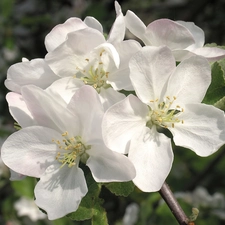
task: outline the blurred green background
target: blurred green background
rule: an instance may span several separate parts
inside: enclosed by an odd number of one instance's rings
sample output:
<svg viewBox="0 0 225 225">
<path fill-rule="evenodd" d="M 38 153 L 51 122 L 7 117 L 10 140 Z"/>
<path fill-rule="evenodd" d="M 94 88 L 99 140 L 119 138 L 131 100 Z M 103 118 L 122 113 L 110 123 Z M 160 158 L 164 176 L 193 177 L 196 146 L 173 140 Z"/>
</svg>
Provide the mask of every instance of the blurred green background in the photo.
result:
<svg viewBox="0 0 225 225">
<path fill-rule="evenodd" d="M 14 122 L 9 114 L 5 96 L 7 92 L 4 83 L 9 66 L 20 61 L 24 56 L 30 60 L 34 58 L 43 58 L 46 54 L 44 39 L 47 33 L 56 25 L 71 17 L 79 17 L 83 19 L 87 16 L 93 16 L 101 22 L 107 34 L 115 18 L 114 1 L 107 0 L 0 0 L 0 139 L 0 145 L 8 135 L 14 131 L 13 124 Z M 225 149 L 223 148 L 213 155 L 206 158 L 200 158 L 189 150 L 182 148 L 174 148 L 175 158 L 172 170 L 167 180 L 171 188 L 176 194 L 186 213 L 190 216 L 192 207 L 198 207 L 200 212 L 196 225 L 219 225 L 225 224 L 225 161 L 224 157 Z M 220 45 L 225 45 L 225 0 L 160 0 L 121 0 L 120 2 L 124 15 L 128 9 L 133 11 L 144 21 L 146 25 L 156 19 L 163 18 L 169 18 L 173 20 L 181 20 L 194 22 L 205 31 L 206 44 L 214 42 Z M 135 225 L 149 225 L 178 224 L 158 193 L 142 193 L 136 189 L 128 198 L 116 197 L 105 189 L 102 194 L 105 200 L 105 207 L 107 211 L 110 225 L 133 225 L 131 221 L 127 224 L 123 219 L 126 211 L 130 216 L 128 206 L 133 203 L 137 204 L 131 214 L 137 215 Z M 75 224 L 89 225 L 90 221 L 75 222 L 65 218 L 55 221 L 49 221 L 45 218 L 36 220 L 38 216 L 36 212 L 32 212 L 35 218 L 28 216 L 20 216 L 14 204 L 23 196 L 32 199 L 35 180 L 31 178 L 27 178 L 22 181 L 9 181 L 9 171 L 0 163 L 0 225 L 20 225 Z M 27 203 L 18 204 L 20 208 L 26 208 L 25 214 L 31 215 L 28 209 L 32 207 Z"/>
</svg>

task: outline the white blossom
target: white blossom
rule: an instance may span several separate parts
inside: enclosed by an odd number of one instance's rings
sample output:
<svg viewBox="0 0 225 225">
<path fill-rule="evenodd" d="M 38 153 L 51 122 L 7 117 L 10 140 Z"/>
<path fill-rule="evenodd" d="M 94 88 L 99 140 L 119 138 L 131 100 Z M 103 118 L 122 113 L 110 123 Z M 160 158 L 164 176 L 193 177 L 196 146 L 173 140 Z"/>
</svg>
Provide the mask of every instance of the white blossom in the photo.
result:
<svg viewBox="0 0 225 225">
<path fill-rule="evenodd" d="M 104 111 L 97 92 L 91 86 L 85 86 L 79 89 L 72 98 L 70 102 L 66 107 L 59 102 L 46 91 L 32 85 L 30 86 L 24 86 L 21 90 L 22 97 L 34 120 L 36 125 L 27 126 L 12 134 L 4 143 L 1 150 L 2 158 L 5 164 L 10 168 L 20 174 L 40 178 L 35 188 L 35 201 L 38 206 L 46 211 L 50 220 L 56 219 L 64 216 L 69 213 L 77 210 L 81 200 L 86 194 L 88 190 L 83 172 L 79 167 L 79 163 L 85 164 L 90 168 L 93 177 L 97 182 L 128 181 L 134 178 L 135 174 L 135 170 L 132 164 L 126 156 L 112 151 L 105 146 L 102 139 L 101 124 Z M 16 117 L 19 123 L 26 117 Z"/>
<path fill-rule="evenodd" d="M 160 47 L 146 46 L 134 56 L 130 62 L 130 77 L 137 96 L 130 95 L 125 99 L 114 105 L 107 110 L 103 119 L 103 137 L 107 146 L 111 149 L 123 153 L 128 153 L 128 156 L 135 166 L 137 174 L 133 181 L 142 191 L 158 191 L 162 185 L 170 171 L 173 160 L 173 154 L 170 139 L 163 132 L 166 128 L 172 133 L 174 141 L 176 145 L 185 147 L 190 149 L 200 156 L 207 156 L 213 154 L 221 146 L 225 143 L 225 128 L 224 112 L 210 105 L 200 104 L 204 96 L 211 81 L 211 70 L 208 61 L 202 57 L 198 56 L 191 57 L 183 61 L 176 67 L 176 63 L 171 51 L 166 47 Z"/>
</svg>

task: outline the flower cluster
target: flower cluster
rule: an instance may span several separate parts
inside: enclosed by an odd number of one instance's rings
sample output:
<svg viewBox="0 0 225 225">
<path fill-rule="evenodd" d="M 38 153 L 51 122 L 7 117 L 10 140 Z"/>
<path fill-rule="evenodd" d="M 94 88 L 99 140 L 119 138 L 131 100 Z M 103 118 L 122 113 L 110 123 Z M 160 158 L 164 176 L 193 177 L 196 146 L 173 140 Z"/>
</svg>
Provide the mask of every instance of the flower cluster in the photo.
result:
<svg viewBox="0 0 225 225">
<path fill-rule="evenodd" d="M 34 191 L 37 206 L 46 211 L 49 219 L 57 219 L 77 210 L 82 199 L 88 192 L 82 165 L 88 166 L 95 181 L 101 183 L 132 181 L 138 188 L 146 192 L 158 191 L 169 174 L 173 160 L 173 154 L 170 135 L 167 130 L 172 133 L 174 143 L 179 146 L 183 146 L 190 149 L 200 156 L 207 156 L 217 151 L 219 147 L 225 143 L 225 121 L 223 112 L 213 106 L 201 103 L 211 82 L 211 70 L 209 62 L 215 61 L 225 57 L 225 50 L 214 47 L 204 47 L 204 32 L 193 23 L 163 19 L 157 20 L 146 26 L 133 12 L 128 11 L 124 17 L 119 3 L 115 2 L 116 18 L 108 35 L 104 35 L 102 26 L 94 17 L 86 17 L 83 21 L 78 18 L 70 18 L 65 23 L 55 26 L 45 38 L 45 44 L 47 51 L 45 58 L 29 60 L 24 58 L 21 62 L 13 65 L 9 68 L 5 85 L 10 91 L 6 97 L 11 115 L 19 126 L 19 130 L 8 137 L 1 149 L 1 156 L 4 162 L 12 171 L 14 179 L 29 176 L 39 178 Z M 134 40 L 125 40 L 126 29 L 142 40 L 145 46 Z"/>
</svg>

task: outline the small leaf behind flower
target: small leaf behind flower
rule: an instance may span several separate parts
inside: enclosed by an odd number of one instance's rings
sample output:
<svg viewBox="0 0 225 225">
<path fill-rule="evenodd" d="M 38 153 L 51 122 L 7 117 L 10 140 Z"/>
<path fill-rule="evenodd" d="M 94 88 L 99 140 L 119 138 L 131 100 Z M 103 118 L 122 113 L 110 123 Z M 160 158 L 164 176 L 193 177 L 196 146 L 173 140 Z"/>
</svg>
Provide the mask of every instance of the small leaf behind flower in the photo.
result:
<svg viewBox="0 0 225 225">
<path fill-rule="evenodd" d="M 210 85 L 203 100 L 203 104 L 204 103 L 212 105 L 219 101 L 221 99 L 225 96 L 225 85 L 224 72 L 222 69 L 221 65 L 217 62 L 216 62 L 212 64 L 212 80 Z"/>
<path fill-rule="evenodd" d="M 107 189 L 114 194 L 118 196 L 122 196 L 127 197 L 132 191 L 133 193 L 134 187 L 134 185 L 132 181 L 128 181 L 130 182 L 114 182 L 106 184 L 104 184 Z"/>
</svg>

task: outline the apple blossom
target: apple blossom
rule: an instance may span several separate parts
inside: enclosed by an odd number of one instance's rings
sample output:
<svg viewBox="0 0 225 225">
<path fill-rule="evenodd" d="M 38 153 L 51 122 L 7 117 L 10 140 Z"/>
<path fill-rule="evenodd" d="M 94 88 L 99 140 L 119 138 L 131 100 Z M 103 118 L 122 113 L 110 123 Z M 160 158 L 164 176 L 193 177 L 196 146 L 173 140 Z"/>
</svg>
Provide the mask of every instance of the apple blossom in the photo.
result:
<svg viewBox="0 0 225 225">
<path fill-rule="evenodd" d="M 102 139 L 101 124 L 104 111 L 97 92 L 91 87 L 87 86 L 82 87 L 75 93 L 67 107 L 63 105 L 54 98 L 46 91 L 32 85 L 21 87 L 21 93 L 24 101 L 34 120 L 37 125 L 26 126 L 18 131 L 9 136 L 3 145 L 1 151 L 3 162 L 10 168 L 18 173 L 34 177 L 40 178 L 35 188 L 36 204 L 47 212 L 49 219 L 53 220 L 64 216 L 69 213 L 77 210 L 81 200 L 86 194 L 88 190 L 83 172 L 79 167 L 80 162 L 87 165 L 90 168 L 93 178 L 98 182 L 127 181 L 133 179 L 135 175 L 135 170 L 132 164 L 126 156 L 112 151 L 105 146 Z M 27 118 L 20 116 L 14 116 L 20 121 Z"/>
<path fill-rule="evenodd" d="M 177 61 L 181 61 L 189 57 L 196 55 L 200 55 L 212 62 L 221 59 L 225 57 L 225 50 L 215 47 L 204 47 L 205 38 L 203 30 L 197 26 L 192 22 L 177 21 L 173 21 L 169 19 L 160 19 L 156 20 L 151 23 L 146 27 L 145 25 L 132 11 L 128 10 L 125 17 L 126 25 L 130 32 L 143 41 L 145 45 L 150 46 L 166 46 L 171 49 Z"/>
<path fill-rule="evenodd" d="M 94 87 L 100 95 L 101 101 L 106 109 L 113 104 L 123 99 L 125 96 L 117 91 L 122 90 L 133 90 L 129 77 L 129 71 L 128 62 L 132 55 L 142 48 L 138 42 L 131 40 L 124 41 L 125 31 L 125 24 L 124 17 L 122 13 L 120 5 L 115 0 L 115 7 L 117 15 L 116 19 L 111 29 L 107 39 L 103 34 L 103 30 L 100 23 L 91 17 L 87 17 L 83 22 L 75 18 L 71 18 L 63 24 L 57 25 L 46 37 L 45 41 L 46 47 L 49 51 L 45 58 L 46 62 L 55 73 L 62 78 L 54 83 L 48 88 L 52 92 L 56 92 L 62 96 L 67 103 L 76 90 L 83 85 L 90 85 Z M 79 26 L 75 26 L 77 22 Z"/>
<path fill-rule="evenodd" d="M 159 190 L 170 171 L 173 160 L 173 154 L 170 139 L 162 132 L 168 129 L 173 135 L 173 139 L 176 145 L 185 147 L 190 149 L 200 156 L 207 156 L 213 154 L 219 147 L 225 143 L 225 125 L 224 112 L 210 105 L 200 104 L 203 98 L 211 81 L 211 71 L 210 66 L 207 60 L 200 56 L 194 56 L 182 61 L 176 68 L 176 62 L 172 53 L 167 47 L 160 47 L 146 46 L 131 58 L 129 66 L 131 71 L 130 76 L 133 85 L 137 96 L 131 95 L 111 107 L 107 110 L 103 119 L 103 137 L 107 146 L 111 149 L 123 153 L 128 153 L 128 157 L 133 163 L 136 169 L 136 176 L 133 181 L 142 191 L 150 192 Z"/>
<path fill-rule="evenodd" d="M 132 90 L 132 87 L 129 76 L 129 70 L 128 63 L 131 56 L 139 50 L 141 49 L 140 44 L 134 41 L 125 41 L 116 44 L 116 47 L 110 43 L 106 42 L 104 36 L 97 30 L 89 28 L 84 29 L 69 33 L 67 36 L 67 40 L 54 50 L 46 55 L 46 62 L 57 75 L 63 78 L 52 84 L 51 89 L 53 92 L 54 90 L 58 93 L 65 99 L 70 99 L 71 95 L 82 85 L 81 80 L 84 84 L 93 86 L 99 94 L 106 109 L 113 104 L 124 98 L 125 96 L 117 91 L 124 89 L 127 90 Z M 56 88 L 55 84 L 57 87 L 61 86 L 61 88 Z"/>
</svg>

